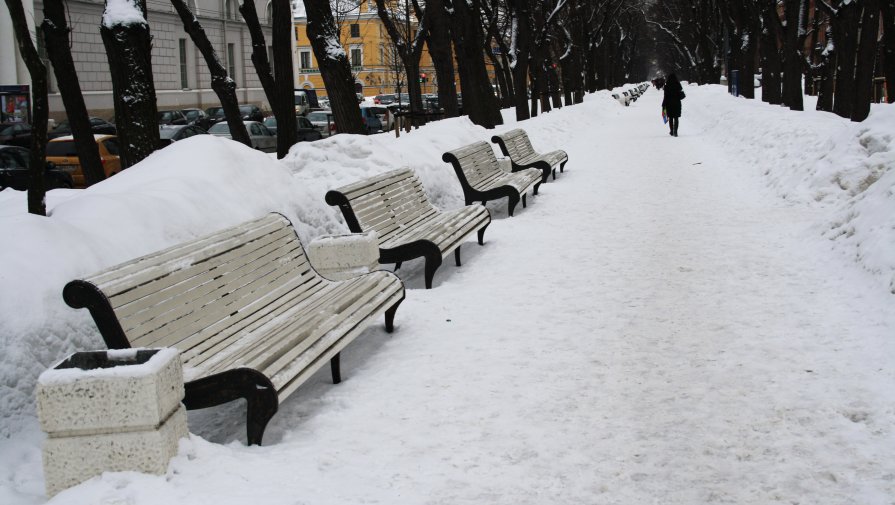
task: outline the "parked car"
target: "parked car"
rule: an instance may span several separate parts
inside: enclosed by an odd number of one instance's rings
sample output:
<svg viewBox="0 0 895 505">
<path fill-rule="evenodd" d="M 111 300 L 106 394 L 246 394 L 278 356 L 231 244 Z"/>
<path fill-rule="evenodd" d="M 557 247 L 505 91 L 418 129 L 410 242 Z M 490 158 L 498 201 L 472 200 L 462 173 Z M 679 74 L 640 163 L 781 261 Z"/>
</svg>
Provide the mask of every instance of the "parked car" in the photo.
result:
<svg viewBox="0 0 895 505">
<path fill-rule="evenodd" d="M 313 111 L 308 114 L 307 118 L 314 128 L 320 133 L 322 137 L 327 137 L 335 133 L 335 124 L 332 111 L 328 110 L 321 111 Z"/>
<path fill-rule="evenodd" d="M 313 141 L 321 139 L 322 135 L 307 117 L 297 117 L 297 123 L 298 137 L 299 141 Z"/>
<path fill-rule="evenodd" d="M 263 122 L 264 126 L 266 126 L 270 132 L 276 135 L 278 133 L 276 117 L 272 115 L 265 118 Z"/>
<path fill-rule="evenodd" d="M 169 145 L 174 142 L 182 140 L 197 135 L 205 135 L 209 133 L 198 126 L 190 125 L 160 125 L 160 148 Z"/>
<path fill-rule="evenodd" d="M 218 122 L 225 120 L 225 116 L 223 108 L 224 107 L 218 106 L 216 107 L 210 107 L 205 110 L 209 123 L 209 130 L 210 126 Z"/>
<path fill-rule="evenodd" d="M 307 118 L 303 116 L 296 116 L 297 140 L 298 142 L 319 140 L 322 136 L 321 134 Z M 275 116 L 268 116 L 263 123 L 275 136 L 278 132 L 277 127 L 277 122 Z"/>
<path fill-rule="evenodd" d="M 179 110 L 165 110 L 161 111 L 158 111 L 158 121 L 159 125 L 184 125 L 188 123 L 186 116 Z"/>
<path fill-rule="evenodd" d="M 0 144 L 5 145 L 13 145 L 23 147 L 30 147 L 31 141 L 31 125 L 24 123 L 0 123 Z"/>
<path fill-rule="evenodd" d="M 66 136 L 50 140 L 47 144 L 47 161 L 53 162 L 57 167 L 70 173 L 73 180 L 74 187 L 85 187 L 86 183 L 78 153 L 72 136 Z M 120 151 L 117 137 L 112 135 L 94 135 L 99 151 L 101 161 L 106 177 L 110 177 L 121 171 Z"/>
<path fill-rule="evenodd" d="M 245 125 L 250 137 L 252 147 L 259 150 L 267 152 L 275 152 L 277 149 L 277 136 L 271 133 L 262 123 L 255 121 L 244 121 Z M 214 135 L 227 138 L 231 138 L 229 126 L 226 122 L 219 122 L 211 127 L 207 133 Z"/>
<path fill-rule="evenodd" d="M 262 112 L 258 106 L 252 105 L 241 105 L 239 107 L 241 118 L 245 121 L 251 121 L 262 122 L 264 118 Z"/>
<path fill-rule="evenodd" d="M 117 135 L 117 130 L 115 125 L 103 119 L 95 117 L 89 117 L 92 132 L 96 135 L 98 134 L 105 135 Z M 48 138 L 52 139 L 65 136 L 72 134 L 70 125 L 67 119 L 60 122 L 56 128 L 53 131 L 48 133 Z"/>
<path fill-rule="evenodd" d="M 384 105 L 389 105 L 396 101 L 396 96 L 393 94 L 382 94 L 374 96 L 373 100 L 375 104 Z"/>
<path fill-rule="evenodd" d="M 0 145 L 0 191 L 8 187 L 17 190 L 27 190 L 30 174 L 30 150 L 17 146 Z M 46 167 L 44 178 L 46 190 L 60 188 L 73 188 L 72 175 L 49 162 Z"/>
<path fill-rule="evenodd" d="M 201 109 L 195 108 L 181 109 L 181 111 L 187 119 L 187 124 L 199 127 L 206 131 L 212 124 L 206 112 Z"/>
<path fill-rule="evenodd" d="M 372 134 L 383 130 L 383 123 L 379 116 L 379 111 L 385 108 L 383 107 L 376 108 L 372 107 L 360 107 L 361 117 L 367 134 Z"/>
<path fill-rule="evenodd" d="M 384 105 L 373 105 L 373 106 L 366 107 L 370 109 L 377 115 L 381 123 L 381 129 L 384 131 L 389 131 L 394 127 L 395 118 L 392 110 Z"/>
</svg>

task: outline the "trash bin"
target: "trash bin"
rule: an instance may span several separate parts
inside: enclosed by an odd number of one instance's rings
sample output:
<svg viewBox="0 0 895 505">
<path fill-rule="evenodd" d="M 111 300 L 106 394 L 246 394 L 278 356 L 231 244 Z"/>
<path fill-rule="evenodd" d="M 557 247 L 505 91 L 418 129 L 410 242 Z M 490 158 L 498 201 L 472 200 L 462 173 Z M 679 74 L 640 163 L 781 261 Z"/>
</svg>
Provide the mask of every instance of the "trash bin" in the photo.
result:
<svg viewBox="0 0 895 505">
<path fill-rule="evenodd" d="M 184 396 L 182 367 L 178 350 L 167 349 L 134 349 L 82 352 L 76 352 L 40 375 L 37 388 L 37 410 L 42 430 L 49 435 L 42 451 L 48 497 L 106 471 L 134 471 L 164 475 L 170 458 L 177 454 L 179 439 L 188 435 L 185 409 L 181 402 Z"/>
</svg>

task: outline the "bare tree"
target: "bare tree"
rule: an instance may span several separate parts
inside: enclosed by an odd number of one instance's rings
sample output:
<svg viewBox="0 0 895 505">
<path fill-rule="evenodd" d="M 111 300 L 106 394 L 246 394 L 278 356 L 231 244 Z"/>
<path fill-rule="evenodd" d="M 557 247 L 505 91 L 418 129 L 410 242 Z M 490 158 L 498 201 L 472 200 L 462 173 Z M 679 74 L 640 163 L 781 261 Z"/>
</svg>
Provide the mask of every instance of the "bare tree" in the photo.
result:
<svg viewBox="0 0 895 505">
<path fill-rule="evenodd" d="M 422 111 L 421 88 L 417 77 L 419 73 L 419 63 L 424 45 L 427 29 L 427 19 L 424 13 L 417 23 L 411 15 L 411 5 L 409 0 L 391 2 L 387 6 L 384 0 L 375 0 L 378 15 L 390 37 L 396 53 L 403 65 L 407 79 L 408 92 L 410 97 L 410 111 L 412 116 L 415 111 Z"/>
<path fill-rule="evenodd" d="M 155 89 L 151 61 L 151 48 L 152 40 L 146 16 L 146 5 L 144 0 L 129 0 L 129 2 L 119 3 L 112 10 L 107 0 L 100 31 L 106 49 L 111 75 L 117 132 L 121 149 L 120 154 L 122 169 L 132 166 L 151 154 L 158 147 L 159 133 Z M 122 5 L 132 7 L 123 10 Z"/>
<path fill-rule="evenodd" d="M 326 87 L 336 124 L 341 132 L 364 134 L 364 127 L 354 89 L 354 81 L 347 55 L 341 44 L 338 30 L 328 0 L 303 0 L 307 16 L 307 32 Z"/>
<path fill-rule="evenodd" d="M 463 94 L 464 109 L 473 123 L 490 129 L 503 122 L 495 95 L 489 81 L 482 51 L 484 44 L 484 38 L 479 16 L 480 7 L 479 0 L 449 0 L 444 3 L 450 13 L 451 25 L 451 35 L 456 57 Z"/>
<path fill-rule="evenodd" d="M 88 186 L 105 179 L 105 175 L 96 141 L 90 124 L 88 111 L 81 90 L 75 66 L 71 55 L 69 35 L 71 31 L 67 24 L 65 6 L 62 0 L 43 0 L 44 18 L 41 25 L 46 45 L 48 57 L 52 64 L 73 137 L 75 146 L 79 156 L 79 163 Z"/>
<path fill-rule="evenodd" d="M 273 29 L 274 73 L 271 72 L 271 63 L 268 58 L 267 45 L 256 10 L 255 2 L 244 0 L 239 9 L 250 33 L 252 49 L 252 62 L 277 121 L 277 156 L 282 159 L 297 140 L 297 127 L 294 110 L 294 80 L 292 64 L 292 44 L 291 40 L 292 20 L 291 4 L 289 0 L 272 0 L 273 18 L 274 24 Z"/>
<path fill-rule="evenodd" d="M 437 91 L 439 99 L 439 105 L 444 111 L 446 117 L 455 117 L 459 115 L 459 109 L 455 82 L 456 78 L 453 55 L 451 48 L 450 21 L 443 0 L 427 0 L 425 7 L 427 16 L 429 20 L 427 34 L 427 46 L 436 71 Z"/>
<path fill-rule="evenodd" d="M 32 96 L 32 135 L 29 165 L 29 179 L 27 195 L 28 213 L 46 216 L 45 197 L 46 192 L 44 176 L 45 166 L 45 154 L 47 139 L 48 109 L 46 68 L 41 62 L 30 33 L 21 0 L 6 0 L 21 55 L 30 73 L 32 82 L 31 88 Z"/>
<path fill-rule="evenodd" d="M 211 76 L 211 87 L 215 92 L 222 106 L 228 126 L 231 138 L 246 145 L 251 147 L 251 141 L 240 114 L 238 100 L 236 94 L 236 84 L 225 69 L 199 21 L 183 0 L 171 0 L 172 4 L 183 22 L 185 31 L 196 45 L 206 62 Z"/>
</svg>

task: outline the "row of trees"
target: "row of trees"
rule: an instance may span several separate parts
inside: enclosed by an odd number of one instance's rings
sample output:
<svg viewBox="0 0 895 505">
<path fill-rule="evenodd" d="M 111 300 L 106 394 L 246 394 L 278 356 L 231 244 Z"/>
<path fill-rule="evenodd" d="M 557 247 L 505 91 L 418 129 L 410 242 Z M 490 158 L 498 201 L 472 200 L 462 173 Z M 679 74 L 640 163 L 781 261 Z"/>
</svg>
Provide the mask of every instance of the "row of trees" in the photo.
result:
<svg viewBox="0 0 895 505">
<path fill-rule="evenodd" d="M 365 2 L 373 2 L 404 72 L 413 111 L 423 110 L 418 76 L 421 53 L 427 47 L 435 68 L 439 102 L 447 118 L 460 114 L 456 80 L 462 86 L 464 111 L 474 123 L 490 128 L 501 123 L 500 107 L 514 107 L 518 121 L 558 107 L 582 102 L 585 93 L 647 79 L 652 73 L 677 71 L 682 77 L 699 83 L 717 83 L 723 71 L 738 71 L 743 96 L 754 97 L 753 78 L 761 71 L 763 100 L 802 110 L 802 77 L 819 97 L 818 107 L 860 122 L 868 115 L 873 76 L 882 70 L 887 78 L 889 100 L 895 96 L 895 0 L 304 0 L 308 34 L 339 129 L 348 133 L 363 133 L 349 58 L 341 45 L 339 19 Z M 158 145 L 158 125 L 151 59 L 151 34 L 144 0 L 114 0 L 131 3 L 143 19 L 106 17 L 99 29 L 108 54 L 124 166 L 130 166 L 148 156 Z M 242 0 L 239 9 L 251 34 L 253 65 L 279 124 L 278 156 L 283 158 L 294 141 L 292 15 L 290 0 L 273 0 L 272 61 L 268 59 L 267 45 L 253 0 Z M 44 0 L 43 35 L 89 184 L 102 180 L 103 174 L 72 60 L 64 0 Z M 44 157 L 47 118 L 46 69 L 38 57 L 20 0 L 5 0 L 13 19 L 21 54 L 32 75 L 34 132 L 29 211 L 42 214 Z M 205 59 L 234 140 L 250 143 L 239 114 L 235 85 L 186 0 L 170 0 L 189 35 Z M 487 67 L 491 65 L 496 85 L 492 86 Z M 886 62 L 883 69 L 874 68 L 879 60 Z"/>
<path fill-rule="evenodd" d="M 754 98 L 753 79 L 761 72 L 762 100 L 786 106 L 794 110 L 803 110 L 803 79 L 807 92 L 818 96 L 817 108 L 860 122 L 867 117 L 872 99 L 874 76 L 885 76 L 888 100 L 895 101 L 895 0 L 664 0 L 645 6 L 648 25 L 655 34 L 657 59 L 665 71 L 677 70 L 684 77 L 700 83 L 716 83 L 724 70 L 738 72 L 739 90 L 743 96 Z"/>
</svg>

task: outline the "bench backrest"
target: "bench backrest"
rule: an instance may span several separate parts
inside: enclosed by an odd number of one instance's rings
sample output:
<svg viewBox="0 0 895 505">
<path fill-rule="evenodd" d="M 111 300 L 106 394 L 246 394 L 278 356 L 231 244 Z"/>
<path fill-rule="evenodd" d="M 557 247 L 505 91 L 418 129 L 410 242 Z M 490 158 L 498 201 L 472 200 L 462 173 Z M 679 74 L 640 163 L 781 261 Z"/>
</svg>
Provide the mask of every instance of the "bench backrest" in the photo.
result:
<svg viewBox="0 0 895 505">
<path fill-rule="evenodd" d="M 449 151 L 443 154 L 443 160 L 452 164 L 458 176 L 473 188 L 480 186 L 482 182 L 493 179 L 495 172 L 502 172 L 491 145 L 483 141 L 479 141 L 461 148 Z"/>
<path fill-rule="evenodd" d="M 302 246 L 290 222 L 279 213 L 266 216 L 112 267 L 90 277 L 68 283 L 63 292 L 64 300 L 74 308 L 88 308 L 109 348 L 172 346 L 178 348 L 186 361 L 208 349 L 238 338 L 239 333 L 261 324 L 259 313 L 263 311 L 267 319 L 283 305 L 325 282 L 310 266 Z"/>
<path fill-rule="evenodd" d="M 351 231 L 356 233 L 361 232 L 376 231 L 381 245 L 403 229 L 426 219 L 438 212 L 427 198 L 421 182 L 412 170 L 406 168 L 388 172 L 327 192 L 325 199 L 328 204 L 339 206 Z"/>
<path fill-rule="evenodd" d="M 499 137 L 503 142 L 501 147 L 507 151 L 504 153 L 514 160 L 522 159 L 536 154 L 525 131 L 521 129 L 514 129 L 494 137 Z"/>
</svg>

